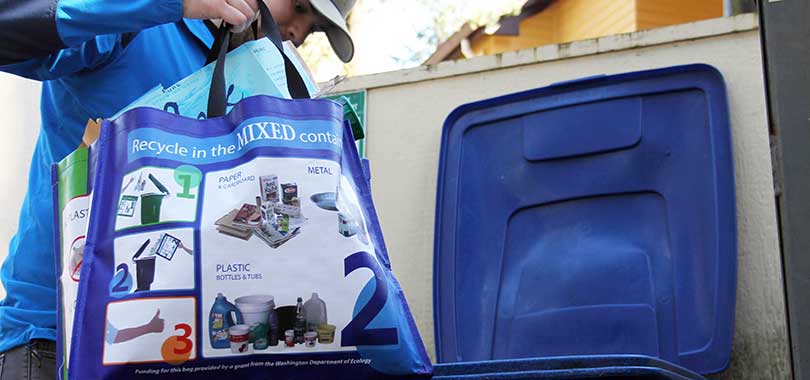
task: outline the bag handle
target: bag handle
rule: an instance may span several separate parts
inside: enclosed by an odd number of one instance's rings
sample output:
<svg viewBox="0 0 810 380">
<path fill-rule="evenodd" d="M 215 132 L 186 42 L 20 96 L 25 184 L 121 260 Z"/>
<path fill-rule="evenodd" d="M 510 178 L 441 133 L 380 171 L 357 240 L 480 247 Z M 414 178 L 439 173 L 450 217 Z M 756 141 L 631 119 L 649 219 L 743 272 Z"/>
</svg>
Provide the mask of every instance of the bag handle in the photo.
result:
<svg viewBox="0 0 810 380">
<path fill-rule="evenodd" d="M 226 112 L 227 104 L 226 85 L 224 71 L 224 67 L 231 36 L 230 26 L 223 22 L 218 31 L 215 41 L 207 58 L 206 64 L 216 61 L 208 99 L 208 118 L 224 116 Z M 310 95 L 303 79 L 294 65 L 284 52 L 280 31 L 269 9 L 263 0 L 258 0 L 261 16 L 261 28 L 265 35 L 279 51 L 284 61 L 288 90 L 293 99 L 309 99 Z"/>
</svg>

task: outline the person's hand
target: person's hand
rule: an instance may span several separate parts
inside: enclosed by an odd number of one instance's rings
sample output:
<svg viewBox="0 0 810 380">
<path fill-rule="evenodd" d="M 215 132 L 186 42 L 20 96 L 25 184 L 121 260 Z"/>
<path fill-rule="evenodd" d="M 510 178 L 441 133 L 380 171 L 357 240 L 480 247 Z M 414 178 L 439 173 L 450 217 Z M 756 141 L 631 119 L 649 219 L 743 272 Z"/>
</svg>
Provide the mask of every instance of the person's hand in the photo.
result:
<svg viewBox="0 0 810 380">
<path fill-rule="evenodd" d="M 160 309 L 158 309 L 156 313 L 151 320 L 146 326 L 148 331 L 155 333 L 160 333 L 164 331 L 165 327 L 165 323 L 164 319 L 160 318 Z"/>
<path fill-rule="evenodd" d="M 183 0 L 183 15 L 185 18 L 198 19 L 221 19 L 229 24 L 233 25 L 233 31 L 236 33 L 240 32 L 247 28 L 258 16 L 258 0 Z"/>
<path fill-rule="evenodd" d="M 189 248 L 182 244 L 182 241 L 179 245 L 179 248 L 183 250 L 188 254 L 193 256 L 193 250 L 190 248 Z"/>
</svg>

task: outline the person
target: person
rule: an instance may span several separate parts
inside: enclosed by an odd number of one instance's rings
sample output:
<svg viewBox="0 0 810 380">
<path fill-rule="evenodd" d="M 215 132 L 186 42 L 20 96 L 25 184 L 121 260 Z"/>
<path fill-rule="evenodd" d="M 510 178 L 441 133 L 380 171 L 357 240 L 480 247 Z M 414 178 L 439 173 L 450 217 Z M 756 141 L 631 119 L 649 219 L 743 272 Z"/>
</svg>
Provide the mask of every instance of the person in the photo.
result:
<svg viewBox="0 0 810 380">
<path fill-rule="evenodd" d="M 41 108 L 41 125 L 30 168 L 28 188 L 20 214 L 17 231 L 10 244 L 0 275 L 7 294 L 0 304 L 0 380 L 55 379 L 56 298 L 55 251 L 50 166 L 74 150 L 80 143 L 87 120 L 102 117 L 109 117 L 147 91 L 160 84 L 168 86 L 201 68 L 214 41 L 213 27 L 208 20 L 221 20 L 235 26 L 249 25 L 257 16 L 257 0 L 0 0 L 0 71 L 42 81 Z M 284 39 L 299 45 L 314 31 L 325 32 L 336 55 L 345 63 L 352 59 L 355 49 L 345 21 L 356 0 L 265 0 Z"/>
</svg>

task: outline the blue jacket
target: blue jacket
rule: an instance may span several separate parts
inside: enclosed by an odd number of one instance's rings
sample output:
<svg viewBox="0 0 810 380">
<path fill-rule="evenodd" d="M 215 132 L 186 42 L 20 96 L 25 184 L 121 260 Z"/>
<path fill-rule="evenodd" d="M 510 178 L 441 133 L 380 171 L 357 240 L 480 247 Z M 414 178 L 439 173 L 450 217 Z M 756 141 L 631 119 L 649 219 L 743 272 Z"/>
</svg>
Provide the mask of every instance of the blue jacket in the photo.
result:
<svg viewBox="0 0 810 380">
<path fill-rule="evenodd" d="M 43 82 L 41 102 L 41 128 L 30 168 L 28 191 L 21 210 L 17 232 L 10 244 L 8 255 L 0 273 L 7 295 L 0 303 L 0 352 L 23 344 L 32 339 L 56 339 L 56 289 L 53 210 L 50 186 L 50 166 L 70 153 L 79 145 L 87 119 L 109 117 L 157 84 L 169 86 L 203 66 L 208 49 L 214 39 L 203 21 L 182 19 L 182 0 L 0 0 L 0 70 Z"/>
</svg>

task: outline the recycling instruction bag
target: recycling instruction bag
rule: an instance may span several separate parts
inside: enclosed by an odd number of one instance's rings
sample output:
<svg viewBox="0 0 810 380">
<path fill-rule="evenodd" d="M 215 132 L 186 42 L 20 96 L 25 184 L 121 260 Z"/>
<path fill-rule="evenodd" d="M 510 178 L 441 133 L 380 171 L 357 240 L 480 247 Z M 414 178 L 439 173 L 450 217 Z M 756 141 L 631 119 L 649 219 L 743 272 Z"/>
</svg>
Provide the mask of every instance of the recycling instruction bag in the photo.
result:
<svg viewBox="0 0 810 380">
<path fill-rule="evenodd" d="M 243 59 L 256 59 L 258 51 L 244 52 L 261 46 L 284 50 L 280 41 L 249 44 L 228 54 L 228 28 L 222 28 L 215 44 L 216 62 L 168 89 L 158 88 L 111 120 L 102 121 L 101 134 L 89 148 L 81 148 L 54 167 L 54 202 L 56 206 L 58 291 L 59 296 L 58 373 L 60 379 L 141 379 L 145 378 L 202 379 L 236 375 L 243 379 L 385 379 L 430 377 L 432 368 L 400 287 L 393 275 L 363 170 L 340 104 L 326 100 L 287 100 L 255 94 L 276 94 L 278 66 L 252 77 L 238 67 L 258 67 L 255 63 L 224 66 L 225 57 L 242 54 Z M 283 53 L 286 87 L 280 96 L 308 97 L 312 90 L 296 72 L 301 69 Z M 260 3 L 265 36 L 279 35 L 266 6 Z M 203 98 L 206 81 L 211 81 L 209 98 Z"/>
<path fill-rule="evenodd" d="M 100 120 L 88 122 L 82 146 L 52 167 L 52 175 L 56 230 L 57 305 L 57 363 L 59 379 L 66 379 L 76 302 L 89 214 L 90 185 L 93 165 L 89 164 L 91 145 L 98 137 Z M 235 102 L 254 95 L 267 95 L 290 98 L 284 64 L 279 51 L 268 38 L 248 42 L 228 53 L 228 64 L 223 73 L 228 84 L 227 102 L 230 109 Z M 206 94 L 211 81 L 215 64 L 211 63 L 166 89 L 159 85 L 120 111 L 113 119 L 134 108 L 152 107 L 183 116 L 205 119 L 208 98 L 199 94 Z M 284 42 L 285 54 L 289 57 L 299 72 L 308 72 L 291 45 Z M 304 75 L 307 90 L 312 93 L 318 90 L 316 85 Z M 130 185 L 134 188 L 143 188 L 149 178 L 142 178 Z M 124 197 L 119 205 L 126 211 L 127 205 L 132 205 L 133 199 Z"/>
<path fill-rule="evenodd" d="M 202 379 L 236 375 L 243 379 L 373 379 L 430 377 L 431 367 L 402 292 L 391 271 L 368 186 L 348 127 L 343 128 L 341 106 L 329 100 L 287 100 L 263 96 L 244 98 L 226 117 L 196 120 L 149 108 L 137 108 L 103 124 L 100 138 L 93 146 L 92 193 L 70 349 L 68 375 L 70 379 L 140 379 L 145 378 Z"/>
<path fill-rule="evenodd" d="M 55 243 L 56 249 L 57 289 L 57 349 L 58 379 L 66 379 L 65 360 L 70 344 L 82 263 L 86 238 L 87 224 L 89 216 L 88 159 L 88 147 L 81 147 L 53 167 L 52 171 L 56 231 Z"/>
</svg>

